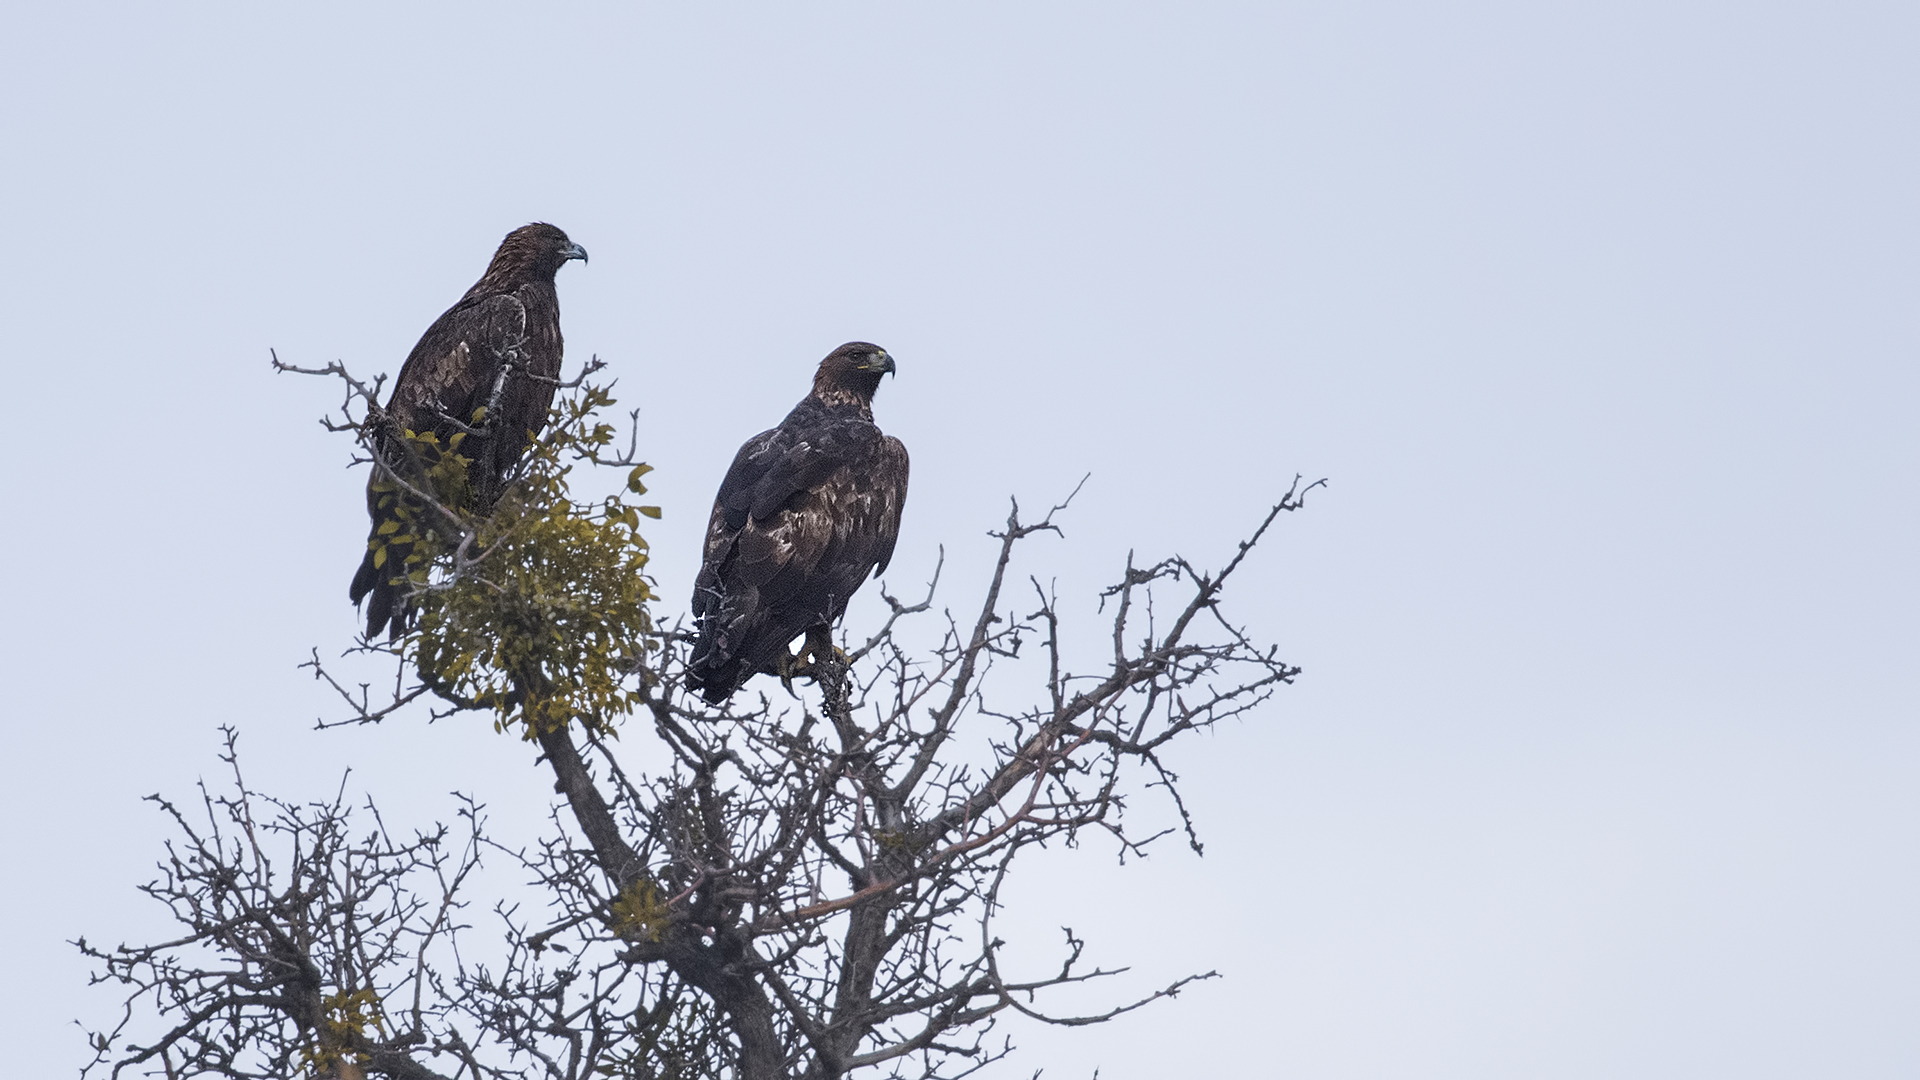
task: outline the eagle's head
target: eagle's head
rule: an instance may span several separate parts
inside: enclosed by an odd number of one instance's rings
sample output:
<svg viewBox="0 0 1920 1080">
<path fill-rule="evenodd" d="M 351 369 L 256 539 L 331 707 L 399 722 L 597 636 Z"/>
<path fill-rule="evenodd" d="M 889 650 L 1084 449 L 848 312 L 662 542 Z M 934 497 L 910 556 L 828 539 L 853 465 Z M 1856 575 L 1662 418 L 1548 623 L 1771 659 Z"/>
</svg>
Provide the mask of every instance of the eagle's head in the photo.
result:
<svg viewBox="0 0 1920 1080">
<path fill-rule="evenodd" d="M 882 376 L 896 372 L 895 361 L 885 349 L 867 342 L 850 342 L 837 348 L 821 361 L 814 380 L 814 396 L 829 404 L 856 403 L 863 408 L 870 405 Z"/>
<path fill-rule="evenodd" d="M 589 256 L 584 248 L 572 242 L 564 231 L 548 223 L 533 223 L 513 230 L 506 236 L 497 250 L 485 276 L 502 284 L 540 278 L 551 279 L 565 262 L 575 259 L 586 261 Z"/>
</svg>

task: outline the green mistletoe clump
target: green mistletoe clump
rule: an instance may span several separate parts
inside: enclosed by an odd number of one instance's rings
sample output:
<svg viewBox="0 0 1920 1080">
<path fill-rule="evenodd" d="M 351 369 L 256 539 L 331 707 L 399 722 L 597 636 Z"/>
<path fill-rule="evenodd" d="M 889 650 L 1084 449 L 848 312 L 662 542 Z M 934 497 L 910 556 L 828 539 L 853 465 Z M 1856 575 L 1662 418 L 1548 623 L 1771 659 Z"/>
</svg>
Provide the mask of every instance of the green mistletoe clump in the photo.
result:
<svg viewBox="0 0 1920 1080">
<path fill-rule="evenodd" d="M 484 513 L 473 505 L 463 432 L 443 441 L 432 433 L 404 433 L 414 460 L 421 465 L 419 488 L 392 481 L 400 508 L 387 546 L 402 556 L 418 617 L 399 645 L 425 684 L 442 696 L 494 710 L 500 731 L 519 723 L 528 738 L 575 719 L 597 732 L 610 732 L 615 719 L 632 712 L 650 643 L 648 548 L 639 530 L 641 517 L 659 518 L 658 507 L 627 502 L 647 491 L 641 479 L 651 467 L 618 460 L 629 468 L 624 491 L 592 502 L 575 499 L 568 484 L 577 465 L 608 465 L 615 429 L 598 415 L 614 403 L 607 387 L 584 386 L 556 400 L 548 424 Z"/>
</svg>

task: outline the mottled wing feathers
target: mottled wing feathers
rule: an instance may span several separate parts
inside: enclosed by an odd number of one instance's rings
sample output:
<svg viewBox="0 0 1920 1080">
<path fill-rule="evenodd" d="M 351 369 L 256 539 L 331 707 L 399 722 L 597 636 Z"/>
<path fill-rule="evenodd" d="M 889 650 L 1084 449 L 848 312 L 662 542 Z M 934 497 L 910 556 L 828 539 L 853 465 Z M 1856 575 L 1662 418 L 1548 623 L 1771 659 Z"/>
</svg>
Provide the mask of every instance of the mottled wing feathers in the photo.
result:
<svg viewBox="0 0 1920 1080">
<path fill-rule="evenodd" d="M 388 410 L 395 423 L 418 432 L 448 426 L 443 418 L 449 416 L 463 423 L 471 423 L 473 410 L 486 403 L 504 358 L 522 356 L 528 351 L 527 306 L 519 295 L 511 293 L 464 300 L 438 318 L 411 352 L 398 377 Z"/>
<path fill-rule="evenodd" d="M 877 541 L 874 551 L 874 567 L 872 573 L 876 577 L 887 569 L 896 545 L 908 486 L 910 462 L 905 446 L 899 439 L 886 435 L 879 451 L 879 469 L 889 480 L 879 488 L 872 510 L 881 523 L 874 531 Z"/>
<path fill-rule="evenodd" d="M 739 529 L 748 518 L 764 523 L 796 495 L 815 489 L 859 454 L 861 441 L 882 437 L 870 422 L 835 423 L 831 418 L 796 414 L 780 427 L 761 434 L 744 446 L 724 482 L 716 502 L 724 511 L 729 528 Z"/>
</svg>

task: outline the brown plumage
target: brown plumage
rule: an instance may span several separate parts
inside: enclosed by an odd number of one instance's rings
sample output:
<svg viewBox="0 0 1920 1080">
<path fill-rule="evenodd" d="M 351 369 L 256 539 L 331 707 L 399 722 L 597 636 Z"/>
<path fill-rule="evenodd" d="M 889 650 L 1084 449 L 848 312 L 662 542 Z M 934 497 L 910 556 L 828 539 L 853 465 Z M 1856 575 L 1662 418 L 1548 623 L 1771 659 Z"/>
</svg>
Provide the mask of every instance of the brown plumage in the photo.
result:
<svg viewBox="0 0 1920 1080">
<path fill-rule="evenodd" d="M 537 222 L 514 230 L 505 237 L 479 282 L 428 327 L 403 364 L 373 440 L 377 460 L 369 483 L 368 505 L 372 526 L 367 551 L 350 587 L 350 598 L 357 604 L 367 597 L 367 632 L 370 639 L 385 629 L 398 638 L 409 620 L 407 572 L 421 568 L 412 525 L 397 517 L 407 498 L 391 486 L 392 474 L 417 485 L 424 467 L 417 448 L 402 432 L 435 433 L 443 445 L 465 424 L 471 429 L 457 451 L 469 458 L 467 508 L 485 512 L 499 496 L 503 481 L 545 423 L 564 356 L 554 275 L 570 259 L 587 259 L 587 252 L 552 225 Z M 426 515 L 415 507 L 407 516 L 421 521 Z"/>
<path fill-rule="evenodd" d="M 908 481 L 909 458 L 900 440 L 884 435 L 872 421 L 871 402 L 882 375 L 896 370 L 892 358 L 878 346 L 854 341 L 836 349 L 820 363 L 811 390 L 777 427 L 757 435 L 741 447 L 716 496 L 691 606 L 700 632 L 688 665 L 688 682 L 711 703 L 722 703 L 755 673 L 777 673 L 792 640 L 804 632 L 816 654 L 851 597 L 868 576 L 885 570 L 896 543 Z"/>
</svg>

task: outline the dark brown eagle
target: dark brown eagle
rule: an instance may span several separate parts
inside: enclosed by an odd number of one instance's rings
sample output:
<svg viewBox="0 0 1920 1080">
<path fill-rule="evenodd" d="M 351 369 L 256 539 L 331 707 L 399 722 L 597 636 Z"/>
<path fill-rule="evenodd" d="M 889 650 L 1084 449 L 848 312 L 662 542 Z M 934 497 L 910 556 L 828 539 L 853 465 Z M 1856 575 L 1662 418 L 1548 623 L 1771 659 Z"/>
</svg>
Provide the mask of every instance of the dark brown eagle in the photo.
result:
<svg viewBox="0 0 1920 1080">
<path fill-rule="evenodd" d="M 895 545 L 908 484 L 909 460 L 901 441 L 883 434 L 872 421 L 871 402 L 882 375 L 896 371 L 887 351 L 862 341 L 842 345 L 821 361 L 811 390 L 777 427 L 757 435 L 741 447 L 716 496 L 692 603 L 699 636 L 688 663 L 688 683 L 713 704 L 722 703 L 754 673 L 790 675 L 797 669 L 787 645 L 801 633 L 808 637 L 802 655 L 820 659 L 832 650 L 830 631 L 865 578 L 885 570 Z"/>
<path fill-rule="evenodd" d="M 431 324 L 405 360 L 372 440 L 376 460 L 367 493 L 372 526 L 368 549 L 349 589 L 356 605 L 367 597 L 367 634 L 370 639 L 385 629 L 398 638 L 409 620 L 407 573 L 421 567 L 414 527 L 426 516 L 423 507 L 403 512 L 410 499 L 393 484 L 396 477 L 417 486 L 424 469 L 419 445 L 404 433 L 434 433 L 443 445 L 462 429 L 468 433 L 457 451 L 469 459 L 467 509 L 485 512 L 499 496 L 504 480 L 546 421 L 564 356 L 554 275 L 567 260 L 587 260 L 587 252 L 556 226 L 536 222 L 507 234 L 480 280 L 454 305 Z"/>
</svg>

